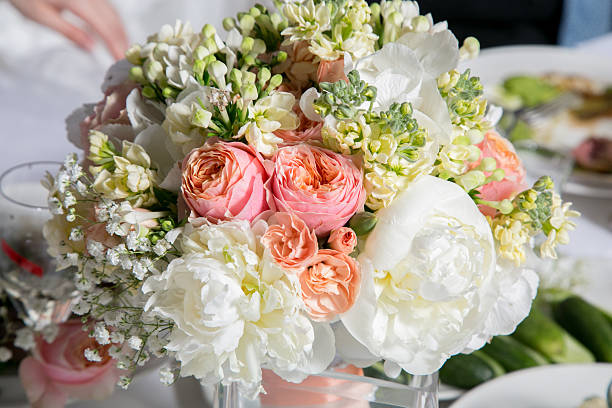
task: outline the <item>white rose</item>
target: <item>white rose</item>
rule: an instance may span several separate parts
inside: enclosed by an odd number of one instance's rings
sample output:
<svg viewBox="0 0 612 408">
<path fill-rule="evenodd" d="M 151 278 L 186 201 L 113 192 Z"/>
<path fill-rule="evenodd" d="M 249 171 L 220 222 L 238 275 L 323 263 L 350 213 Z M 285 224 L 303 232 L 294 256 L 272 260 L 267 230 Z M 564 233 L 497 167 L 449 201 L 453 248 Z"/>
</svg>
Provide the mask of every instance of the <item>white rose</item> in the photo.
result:
<svg viewBox="0 0 612 408">
<path fill-rule="evenodd" d="M 342 317 L 343 323 L 353 337 L 365 346 L 373 356 L 387 360 L 386 367 L 392 372 L 400 367 L 413 374 L 428 374 L 434 372 L 453 354 L 482 347 L 491 336 L 512 331 L 521 319 L 527 315 L 537 285 L 537 279 L 527 271 L 496 267 L 496 257 L 493 238 L 489 225 L 470 197 L 458 185 L 430 176 L 424 176 L 413 183 L 386 208 L 377 213 L 378 223 L 369 236 L 359 260 L 362 267 L 363 289 L 354 307 Z M 362 353 L 356 358 L 363 361 L 368 358 Z M 351 357 L 341 350 L 344 357 Z"/>
<path fill-rule="evenodd" d="M 329 325 L 313 324 L 304 312 L 297 280 L 274 263 L 259 240 L 266 228 L 266 223 L 261 221 L 251 226 L 247 221 L 233 221 L 216 224 L 205 223 L 197 228 L 190 224 L 186 226 L 182 243 L 184 255 L 170 263 L 166 271 L 159 276 L 147 279 L 142 291 L 152 294 L 146 305 L 146 309 L 175 323 L 166 349 L 172 352 L 180 363 L 182 376 L 193 375 L 207 384 L 239 382 L 244 391 L 254 396 L 261 390 L 261 367 L 270 368 L 287 380 L 300 382 L 307 374 L 318 373 L 325 369 L 335 355 L 333 335 Z"/>
</svg>

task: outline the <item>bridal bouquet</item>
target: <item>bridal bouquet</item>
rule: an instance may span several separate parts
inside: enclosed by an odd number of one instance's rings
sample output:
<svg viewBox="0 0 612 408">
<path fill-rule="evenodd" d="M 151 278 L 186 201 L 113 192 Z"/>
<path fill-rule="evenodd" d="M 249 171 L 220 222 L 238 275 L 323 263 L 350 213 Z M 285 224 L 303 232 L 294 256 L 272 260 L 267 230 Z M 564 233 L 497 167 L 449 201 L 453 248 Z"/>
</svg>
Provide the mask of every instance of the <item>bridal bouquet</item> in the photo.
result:
<svg viewBox="0 0 612 408">
<path fill-rule="evenodd" d="M 85 151 L 84 163 L 69 155 L 59 174 L 46 180 L 53 217 L 44 228 L 51 252 L 61 268 L 73 268 L 79 296 L 73 310 L 87 322 L 92 343 L 83 353 L 92 364 L 114 358 L 119 368 L 130 370 L 146 363 L 150 356 L 167 356 L 177 363 L 161 372 L 162 382 L 171 383 L 179 376 L 194 376 L 206 384 L 237 382 L 250 397 L 262 392 L 262 368 L 294 383 L 326 369 L 337 356 L 361 368 L 382 360 L 390 377 L 400 373 L 427 374 L 435 371 L 452 355 L 481 348 L 493 335 L 510 333 L 528 313 L 539 282 L 536 274 L 524 266 L 525 256 L 535 245 L 543 256 L 554 257 L 557 244 L 566 244 L 576 213 L 560 200 L 549 177 L 540 178 L 532 187 L 525 185 L 525 172 L 511 144 L 494 132 L 496 109 L 488 109 L 478 77 L 456 70 L 459 60 L 478 54 L 478 41 L 469 37 L 461 47 L 445 23 L 433 23 L 431 15 L 420 15 L 416 2 L 386 1 L 369 5 L 363 0 L 290 0 L 276 4 L 277 12 L 259 5 L 223 21 L 224 36 L 210 24 L 195 32 L 189 24 L 168 25 L 128 51 L 126 59 L 111 67 L 103 87 L 104 99 L 96 105 L 85 105 L 68 118 L 69 139 Z M 127 370 L 118 382 L 125 387 L 131 380 Z"/>
</svg>

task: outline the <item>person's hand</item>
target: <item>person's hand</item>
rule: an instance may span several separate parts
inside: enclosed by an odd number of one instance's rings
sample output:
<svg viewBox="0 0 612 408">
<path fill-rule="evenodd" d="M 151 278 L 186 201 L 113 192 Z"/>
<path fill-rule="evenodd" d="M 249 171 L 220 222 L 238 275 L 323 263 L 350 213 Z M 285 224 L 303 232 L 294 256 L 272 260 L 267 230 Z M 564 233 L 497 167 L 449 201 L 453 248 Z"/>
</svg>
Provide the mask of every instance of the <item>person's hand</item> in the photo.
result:
<svg viewBox="0 0 612 408">
<path fill-rule="evenodd" d="M 118 59 L 123 58 L 124 54 L 128 47 L 127 37 L 119 16 L 107 0 L 10 0 L 14 7 L 26 17 L 50 28 L 60 33 L 82 48 L 89 51 L 93 48 L 95 40 L 89 32 L 70 23 L 63 18 L 62 11 L 69 11 L 81 19 L 85 23 L 86 27 L 98 34 L 114 58 Z"/>
</svg>

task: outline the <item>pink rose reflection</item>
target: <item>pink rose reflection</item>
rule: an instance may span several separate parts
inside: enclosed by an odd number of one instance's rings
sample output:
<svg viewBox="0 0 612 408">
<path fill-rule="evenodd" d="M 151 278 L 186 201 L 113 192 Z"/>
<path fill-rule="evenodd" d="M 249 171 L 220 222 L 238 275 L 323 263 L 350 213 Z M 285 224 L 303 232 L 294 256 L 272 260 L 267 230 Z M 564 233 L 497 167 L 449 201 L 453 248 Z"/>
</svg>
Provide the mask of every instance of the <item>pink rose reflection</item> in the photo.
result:
<svg viewBox="0 0 612 408">
<path fill-rule="evenodd" d="M 300 273 L 299 278 L 302 293 L 302 297 L 311 318 L 316 321 L 330 321 L 339 314 L 346 312 L 353 306 L 359 292 L 361 277 L 359 268 L 353 258 L 339 251 L 324 249 L 319 251 L 305 270 Z"/>
<path fill-rule="evenodd" d="M 263 166 L 263 160 L 260 155 L 247 145 L 239 142 L 231 142 L 211 141 L 202 147 L 194 150 L 185 158 L 182 164 L 182 195 L 187 205 L 197 217 L 204 217 L 211 221 L 221 220 L 240 219 L 251 221 L 268 208 L 264 186 L 267 179 L 267 174 Z"/>
<path fill-rule="evenodd" d="M 107 351 L 110 345 L 101 347 L 83 330 L 81 320 L 71 320 L 59 325 L 59 332 L 56 338 L 52 343 L 48 343 L 40 337 L 36 339 L 36 345 L 32 356 L 25 359 L 21 362 L 19 369 L 20 378 L 32 407 L 39 408 L 62 408 L 69 399 L 94 400 L 101 400 L 112 394 L 121 372 L 116 366 L 116 361 L 110 358 Z M 83 354 L 87 348 L 100 350 L 101 362 L 89 362 Z"/>
<path fill-rule="evenodd" d="M 290 213 L 278 212 L 273 215 L 268 221 L 270 225 L 265 233 L 262 237 L 262 242 L 270 251 L 272 256 L 277 263 L 283 267 L 289 269 L 300 269 L 305 267 L 317 253 L 318 249 L 318 244 L 316 236 L 298 216 Z"/>
<path fill-rule="evenodd" d="M 468 168 L 472 169 L 478 166 L 483 158 L 490 157 L 494 158 L 497 163 L 497 167 L 505 170 L 505 177 L 500 181 L 494 181 L 487 184 L 478 189 L 481 198 L 488 201 L 500 201 L 506 199 L 512 199 L 514 196 L 527 188 L 525 181 L 525 170 L 511 143 L 492 130 L 485 134 L 484 140 L 477 147 L 481 150 L 482 154 L 479 160 L 471 164 Z M 480 210 L 484 215 L 495 216 L 496 209 L 483 205 L 479 205 Z"/>
<path fill-rule="evenodd" d="M 272 204 L 278 211 L 293 212 L 303 220 L 310 229 L 314 229 L 317 236 L 325 236 L 331 231 L 344 225 L 358 210 L 362 208 L 366 198 L 363 183 L 362 172 L 349 158 L 326 149 L 305 145 L 297 145 L 280 148 L 274 158 L 273 172 L 267 186 L 272 194 Z"/>
</svg>

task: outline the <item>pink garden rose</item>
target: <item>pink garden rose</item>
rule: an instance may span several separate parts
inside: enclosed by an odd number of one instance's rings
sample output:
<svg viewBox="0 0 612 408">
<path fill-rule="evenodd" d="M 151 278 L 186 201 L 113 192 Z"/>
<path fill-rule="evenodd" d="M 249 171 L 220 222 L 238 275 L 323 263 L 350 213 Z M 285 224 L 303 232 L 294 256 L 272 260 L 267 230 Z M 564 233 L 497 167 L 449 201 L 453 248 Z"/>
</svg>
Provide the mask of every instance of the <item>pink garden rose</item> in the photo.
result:
<svg viewBox="0 0 612 408">
<path fill-rule="evenodd" d="M 497 162 L 497 167 L 505 170 L 505 177 L 500 181 L 493 181 L 483 186 L 479 189 L 481 198 L 488 201 L 500 201 L 504 199 L 511 199 L 517 194 L 526 189 L 525 178 L 525 170 L 511 143 L 492 130 L 485 134 L 484 140 L 477 147 L 481 150 L 482 154 L 480 159 L 470 165 L 470 169 L 474 168 L 479 165 L 483 158 L 490 157 L 494 158 Z M 496 210 L 488 206 L 480 205 L 479 208 L 484 215 L 494 216 Z"/>
<path fill-rule="evenodd" d="M 313 258 L 309 266 L 299 274 L 299 278 L 303 301 L 311 318 L 316 321 L 329 321 L 339 314 L 346 312 L 353 306 L 359 291 L 361 279 L 360 271 L 354 259 L 344 253 L 329 249 L 323 249 Z"/>
<path fill-rule="evenodd" d="M 357 244 L 357 237 L 355 232 L 351 228 L 345 227 L 341 227 L 331 232 L 328 242 L 331 249 L 348 254 L 352 253 L 354 249 Z"/>
<path fill-rule="evenodd" d="M 103 126 L 113 124 L 130 126 L 130 124 L 127 113 L 126 106 L 126 100 L 131 91 L 137 87 L 137 83 L 127 82 L 122 84 L 108 88 L 104 95 L 104 99 L 97 104 L 94 108 L 94 112 L 82 122 L 80 126 L 81 130 L 81 143 L 87 153 L 89 149 L 89 132 L 92 130 L 100 130 Z"/>
<path fill-rule="evenodd" d="M 71 320 L 59 325 L 59 332 L 56 338 L 52 343 L 48 343 L 39 336 L 36 340 L 36 345 L 32 356 L 25 359 L 21 362 L 19 369 L 19 375 L 31 406 L 37 408 L 61 408 L 67 403 L 68 399 L 95 400 L 103 399 L 112 394 L 120 375 L 115 361 L 108 354 L 109 345 L 102 347 L 83 330 L 81 320 Z M 101 362 L 89 362 L 84 356 L 84 351 L 88 348 L 100 350 Z"/>
<path fill-rule="evenodd" d="M 262 237 L 262 242 L 270 251 L 272 256 L 277 263 L 283 267 L 289 269 L 299 269 L 304 268 L 317 253 L 318 249 L 318 244 L 316 236 L 299 217 L 292 213 L 278 212 L 273 215 L 268 221 L 270 225 L 265 233 Z"/>
<path fill-rule="evenodd" d="M 243 143 L 235 142 L 210 141 L 202 147 L 193 150 L 184 160 L 182 164 L 182 193 L 184 200 L 195 216 L 205 218 L 212 221 L 218 220 L 241 219 L 251 221 L 268 208 L 264 186 L 267 179 L 267 173 L 263 166 L 263 159 L 254 149 Z"/>
<path fill-rule="evenodd" d="M 283 147 L 275 154 L 273 172 L 267 185 L 272 195 L 272 202 L 278 211 L 292 212 L 299 216 L 310 229 L 314 229 L 317 236 L 325 236 L 331 231 L 344 225 L 358 210 L 362 208 L 366 198 L 363 182 L 362 171 L 347 157 L 329 150 L 303 144 L 293 146 Z"/>
</svg>

